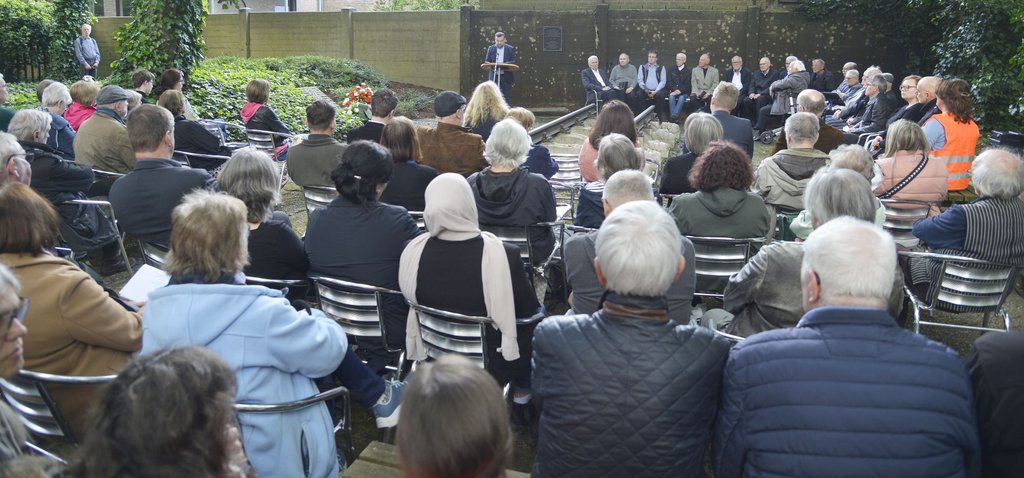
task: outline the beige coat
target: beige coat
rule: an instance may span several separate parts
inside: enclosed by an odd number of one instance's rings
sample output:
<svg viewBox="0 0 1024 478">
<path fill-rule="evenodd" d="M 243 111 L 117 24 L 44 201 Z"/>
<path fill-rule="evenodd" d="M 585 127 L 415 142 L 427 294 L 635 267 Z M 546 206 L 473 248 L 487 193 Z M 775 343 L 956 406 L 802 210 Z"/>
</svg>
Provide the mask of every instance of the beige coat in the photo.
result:
<svg viewBox="0 0 1024 478">
<path fill-rule="evenodd" d="M 54 374 L 83 376 L 117 374 L 142 346 L 142 320 L 140 314 L 128 311 L 115 301 L 87 274 L 69 262 L 52 256 L 4 253 L 0 255 L 0 262 L 10 267 L 22 284 L 21 295 L 30 299 L 29 310 L 23 322 L 29 331 L 24 339 L 24 369 Z M 87 414 L 92 404 L 92 389 L 80 387 L 52 388 L 54 397 L 78 438 L 82 437 L 87 425 Z"/>
<path fill-rule="evenodd" d="M 938 214 L 938 204 L 946 199 L 947 194 L 948 178 L 945 157 L 930 156 L 928 162 L 920 173 L 907 185 L 890 199 L 899 200 L 909 200 L 927 202 L 933 204 L 931 216 Z M 882 158 L 876 161 L 884 176 L 880 184 L 873 192 L 877 195 L 884 193 L 892 188 L 906 177 L 920 163 L 922 156 L 921 152 L 898 151 L 891 157 Z"/>
<path fill-rule="evenodd" d="M 121 123 L 102 113 L 97 113 L 84 122 L 78 130 L 73 145 L 75 156 L 75 161 L 79 164 L 90 166 L 105 171 L 127 174 L 133 169 L 136 161 L 135 153 L 130 143 L 126 127 Z"/>
</svg>

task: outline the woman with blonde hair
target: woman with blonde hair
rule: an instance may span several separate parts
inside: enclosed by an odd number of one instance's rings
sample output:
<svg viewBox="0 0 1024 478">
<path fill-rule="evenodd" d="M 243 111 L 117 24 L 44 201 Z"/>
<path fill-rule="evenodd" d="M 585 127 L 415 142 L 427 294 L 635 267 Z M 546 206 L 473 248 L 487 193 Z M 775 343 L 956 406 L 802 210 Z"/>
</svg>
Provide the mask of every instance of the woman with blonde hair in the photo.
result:
<svg viewBox="0 0 1024 478">
<path fill-rule="evenodd" d="M 96 99 L 100 90 L 99 84 L 93 81 L 80 80 L 72 84 L 69 92 L 72 101 L 64 113 L 64 117 L 74 131 L 77 133 L 80 126 L 96 112 Z"/>
<path fill-rule="evenodd" d="M 491 81 L 485 81 L 476 87 L 467 105 L 464 120 L 464 126 L 472 129 L 474 133 L 479 134 L 486 143 L 495 124 L 505 118 L 509 111 L 509 107 L 502 96 L 497 84 Z"/>
<path fill-rule="evenodd" d="M 497 383 L 483 370 L 464 357 L 447 355 L 418 369 L 411 380 L 406 394 L 409 398 L 401 413 L 402 417 L 396 436 L 396 444 L 403 474 L 406 478 L 440 478 L 457 477 L 496 478 L 503 477 L 512 457 L 512 439 L 506 407 Z"/>
<path fill-rule="evenodd" d="M 930 216 L 939 213 L 938 204 L 946 199 L 948 184 L 948 174 L 944 157 L 930 155 L 928 140 L 922 128 L 916 123 L 904 119 L 893 123 L 888 129 L 885 152 L 885 156 L 876 162 L 881 170 L 883 177 L 881 182 L 874 190 L 875 195 L 880 199 L 909 200 L 926 202 L 932 204 Z"/>
</svg>

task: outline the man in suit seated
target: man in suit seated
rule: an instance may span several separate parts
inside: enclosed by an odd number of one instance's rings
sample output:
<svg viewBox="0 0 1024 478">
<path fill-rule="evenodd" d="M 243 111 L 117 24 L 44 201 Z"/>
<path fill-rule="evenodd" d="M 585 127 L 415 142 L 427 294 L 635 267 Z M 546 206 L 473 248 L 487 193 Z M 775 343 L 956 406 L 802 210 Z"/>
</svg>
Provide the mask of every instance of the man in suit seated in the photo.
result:
<svg viewBox="0 0 1024 478">
<path fill-rule="evenodd" d="M 734 83 L 726 82 L 720 82 L 713 92 L 710 105 L 713 116 L 723 125 L 723 139 L 734 143 L 746 152 L 748 157 L 752 157 L 754 149 L 752 127 L 748 119 L 733 116 L 729 113 L 735 109 L 740 92 Z"/>
<path fill-rule="evenodd" d="M 670 121 L 677 121 L 684 112 L 688 112 L 693 109 L 693 104 L 690 98 L 692 85 L 691 77 L 692 72 L 685 64 L 687 59 L 686 54 L 679 52 L 676 56 L 676 67 L 669 70 L 669 76 L 667 86 L 670 115 Z"/>
<path fill-rule="evenodd" d="M 767 57 L 762 57 L 759 62 L 759 71 L 752 74 L 748 94 L 742 97 L 741 115 L 751 121 L 756 121 L 757 114 L 760 109 L 773 101 L 769 92 L 771 84 L 778 78 L 778 72 L 772 68 L 772 64 Z"/>
<path fill-rule="evenodd" d="M 167 246 L 171 229 L 171 213 L 185 195 L 197 189 L 217 189 L 216 181 L 206 170 L 189 168 L 176 161 L 170 159 L 174 150 L 174 117 L 164 107 L 148 104 L 137 107 L 127 119 L 127 132 L 136 155 L 134 169 L 126 175 L 117 179 L 111 187 L 109 197 L 122 230 L 126 233 L 144 241 Z"/>
<path fill-rule="evenodd" d="M 608 101 L 614 99 L 625 101 L 625 94 L 620 90 L 613 87 L 608 77 L 600 67 L 598 56 L 590 56 L 588 59 L 588 68 L 581 70 L 581 78 L 582 84 L 587 100 L 587 104 L 594 103 L 598 97 L 602 101 Z"/>
<path fill-rule="evenodd" d="M 748 97 L 752 81 L 752 73 L 743 66 L 743 58 L 737 55 L 732 58 L 731 63 L 731 67 L 725 73 L 724 81 L 735 85 L 739 92 L 739 98 L 744 98 Z M 730 113 L 734 115 L 740 115 L 740 109 L 737 105 Z"/>
<path fill-rule="evenodd" d="M 350 131 L 346 137 L 346 142 L 351 143 L 358 140 L 366 140 L 379 143 L 385 126 L 395 115 L 395 111 L 398 104 L 398 99 L 394 92 L 390 89 L 382 88 L 373 93 L 370 106 L 371 119 L 361 126 Z"/>
<path fill-rule="evenodd" d="M 830 71 L 826 70 L 824 60 L 818 58 L 813 60 L 812 61 L 812 71 L 811 80 L 808 88 L 823 92 L 832 90 L 833 75 Z"/>
<path fill-rule="evenodd" d="M 719 82 L 719 74 L 718 70 L 710 65 L 710 55 L 706 53 L 701 55 L 697 66 L 692 71 L 691 79 L 692 85 L 692 89 L 691 94 L 697 98 L 701 103 L 701 111 L 709 111 L 711 94 L 713 90 Z"/>
</svg>

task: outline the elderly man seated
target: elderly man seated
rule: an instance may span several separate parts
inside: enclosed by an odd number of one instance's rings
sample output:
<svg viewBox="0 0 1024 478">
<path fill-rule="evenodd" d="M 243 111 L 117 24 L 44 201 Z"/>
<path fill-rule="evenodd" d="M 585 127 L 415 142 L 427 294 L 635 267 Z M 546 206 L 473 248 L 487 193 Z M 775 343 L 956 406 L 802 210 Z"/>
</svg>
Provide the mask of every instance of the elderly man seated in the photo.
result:
<svg viewBox="0 0 1024 478">
<path fill-rule="evenodd" d="M 724 293 L 724 312 L 719 310 L 708 311 L 702 320 L 708 325 L 741 336 L 748 336 L 767 330 L 796 326 L 801 316 L 799 282 L 799 265 L 804 254 L 803 243 L 779 241 L 765 246 L 736 274 L 731 277 Z M 869 184 L 863 175 L 853 170 L 826 168 L 815 174 L 808 185 L 805 197 L 812 227 L 816 229 L 838 217 L 849 216 L 868 222 L 875 221 L 877 204 Z M 888 283 L 891 290 L 887 308 L 894 317 L 898 316 L 902 303 L 902 274 L 897 273 L 896 278 Z M 809 234 L 809 239 L 815 237 L 816 231 Z"/>
<path fill-rule="evenodd" d="M 485 144 L 480 135 L 474 133 L 468 128 L 462 126 L 467 103 L 464 97 L 453 91 L 444 91 L 435 98 L 434 110 L 438 120 L 436 127 L 421 126 L 417 128 L 416 136 L 420 149 L 421 163 L 435 169 L 438 173 L 453 172 L 467 177 L 487 166 L 483 154 Z"/>
<path fill-rule="evenodd" d="M 896 99 L 890 95 L 886 94 L 887 84 L 884 75 L 877 75 L 870 80 L 866 86 L 865 94 L 869 99 L 865 108 L 858 121 L 854 124 L 844 127 L 844 143 L 849 144 L 856 144 L 860 134 L 869 133 L 877 133 L 886 129 L 887 120 L 898 108 Z"/>
<path fill-rule="evenodd" d="M 26 159 L 25 152 L 14 135 L 7 133 L 0 132 L 0 186 L 10 182 L 18 182 L 26 185 L 30 185 L 32 173 L 30 164 Z"/>
<path fill-rule="evenodd" d="M 598 230 L 583 234 L 577 234 L 566 240 L 564 249 L 567 277 L 573 291 L 570 300 L 573 312 L 590 315 L 600 309 L 601 300 L 605 290 L 594 269 L 595 246 L 598 236 Z M 655 201 L 649 177 L 637 170 L 624 170 L 612 174 L 603 187 L 603 196 L 602 200 L 605 217 L 621 205 L 634 201 Z M 686 260 L 687 266 L 681 275 L 673 281 L 666 295 L 669 318 L 679 323 L 688 323 L 690 318 L 691 302 L 696 283 L 694 249 L 692 243 L 683 237 L 681 253 Z"/>
<path fill-rule="evenodd" d="M 1021 239 L 1021 233 L 1024 229 L 1024 201 L 1019 197 L 1024 190 L 1024 169 L 1018 156 L 1006 150 L 990 149 L 977 156 L 972 165 L 972 180 L 978 199 L 963 205 L 955 204 L 940 215 L 918 221 L 913 225 L 913 234 L 920 239 L 934 252 L 965 256 L 1017 267 L 1024 267 L 1024 243 Z M 924 260 L 912 261 L 912 275 L 915 291 L 924 296 L 928 287 L 938 275 L 940 263 Z"/>
<path fill-rule="evenodd" d="M 801 92 L 797 98 L 797 111 L 811 113 L 818 117 L 819 125 L 818 139 L 813 146 L 817 150 L 827 154 L 842 144 L 843 140 L 843 133 L 826 122 L 822 117 L 826 105 L 824 95 L 819 91 L 808 89 Z M 782 131 L 773 145 L 773 155 L 788 147 L 785 131 Z"/>
<path fill-rule="evenodd" d="M 685 270 L 686 262 L 681 255 L 681 237 L 670 215 L 653 201 L 642 200 L 621 205 L 608 216 L 598 234 L 594 264 L 598 279 L 607 289 L 601 309 L 590 315 L 572 315 L 546 318 L 535 330 L 533 348 L 533 393 L 543 402 L 533 473 L 537 477 L 592 477 L 703 476 L 704 456 L 720 388 L 719 379 L 729 344 L 705 328 L 681 324 L 669 318 L 666 296 L 672 282 Z"/>
<path fill-rule="evenodd" d="M 614 99 L 625 101 L 626 97 L 623 91 L 614 87 L 607 74 L 600 66 L 599 60 L 597 56 L 590 56 L 588 59 L 588 67 L 581 71 L 581 81 L 587 100 L 587 104 L 594 103 L 598 98 L 602 101 L 608 101 Z"/>
<path fill-rule="evenodd" d="M 805 242 L 799 275 L 801 296 L 796 299 L 806 312 L 794 328 L 769 331 L 746 339 L 733 348 L 723 378 L 723 397 L 715 431 L 714 464 L 717 478 L 784 476 L 801 477 L 901 477 L 980 477 L 980 451 L 970 380 L 958 354 L 944 345 L 899 327 L 886 309 L 896 268 L 895 244 L 889 234 L 866 222 L 844 216 L 822 226 Z"/>
<path fill-rule="evenodd" d="M 813 147 L 819 138 L 819 119 L 811 113 L 801 112 L 793 115 L 786 121 L 785 128 L 789 147 L 763 160 L 755 172 L 755 181 L 752 189 L 763 197 L 766 204 L 788 211 L 799 211 L 803 209 L 803 193 L 814 172 L 829 164 L 829 156 Z"/>
</svg>

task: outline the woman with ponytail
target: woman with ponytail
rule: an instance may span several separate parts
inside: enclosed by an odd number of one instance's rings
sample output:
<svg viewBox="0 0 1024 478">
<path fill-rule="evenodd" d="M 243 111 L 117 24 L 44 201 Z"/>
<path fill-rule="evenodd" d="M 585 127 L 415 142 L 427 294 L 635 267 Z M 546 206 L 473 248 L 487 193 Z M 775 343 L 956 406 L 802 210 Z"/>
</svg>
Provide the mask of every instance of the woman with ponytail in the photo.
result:
<svg viewBox="0 0 1024 478">
<path fill-rule="evenodd" d="M 392 176 L 394 165 L 390 152 L 379 144 L 367 141 L 355 141 L 347 147 L 331 177 L 340 196 L 329 205 L 310 214 L 305 240 L 306 251 L 310 261 L 310 273 L 360 283 L 397 290 L 399 259 L 407 242 L 421 233 L 416 224 L 405 208 L 381 203 L 379 198 Z M 381 310 L 388 344 L 394 347 L 405 344 L 405 327 L 408 308 L 401 296 L 389 295 L 384 297 Z M 396 354 L 389 353 L 378 338 L 356 337 L 368 366 L 379 372 L 398 358 Z"/>
</svg>

